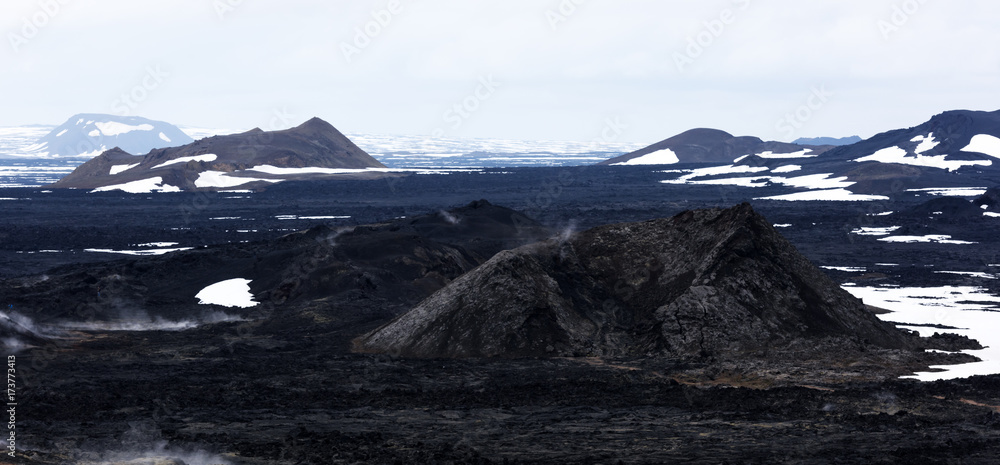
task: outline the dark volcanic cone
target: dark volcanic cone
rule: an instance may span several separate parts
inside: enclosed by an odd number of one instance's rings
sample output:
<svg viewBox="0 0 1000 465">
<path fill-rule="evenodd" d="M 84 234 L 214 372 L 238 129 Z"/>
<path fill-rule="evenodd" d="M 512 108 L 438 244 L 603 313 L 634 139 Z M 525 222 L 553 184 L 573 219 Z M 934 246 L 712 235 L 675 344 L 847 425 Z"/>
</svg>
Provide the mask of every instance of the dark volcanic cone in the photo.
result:
<svg viewBox="0 0 1000 465">
<path fill-rule="evenodd" d="M 230 187 L 236 186 L 253 187 L 271 184 L 266 179 L 276 182 L 283 180 L 305 180 L 325 177 L 321 169 L 350 169 L 385 168 L 382 164 L 361 149 L 330 124 L 318 118 L 312 118 L 299 126 L 286 130 L 267 132 L 257 129 L 238 134 L 209 137 L 184 146 L 152 150 L 147 155 L 132 155 L 116 147 L 92 159 L 49 187 L 59 188 L 97 188 L 156 178 L 164 185 L 185 190 L 221 187 L 198 181 L 200 175 L 208 171 L 224 173 L 229 177 L 247 179 L 243 184 L 229 179 Z M 253 170 L 264 166 L 282 169 L 313 168 L 321 171 L 292 171 L 279 175 Z"/>
<path fill-rule="evenodd" d="M 909 345 L 906 334 L 875 318 L 861 301 L 851 296 L 804 257 L 747 203 L 728 209 L 688 211 L 669 219 L 603 226 L 580 233 L 564 241 L 552 240 L 499 253 L 483 265 L 446 286 L 406 314 L 355 341 L 356 351 L 385 352 L 414 357 L 515 357 L 532 356 L 668 354 L 679 358 L 698 358 L 717 353 L 778 347 L 807 338 L 841 337 L 887 348 L 903 348 Z"/>
</svg>

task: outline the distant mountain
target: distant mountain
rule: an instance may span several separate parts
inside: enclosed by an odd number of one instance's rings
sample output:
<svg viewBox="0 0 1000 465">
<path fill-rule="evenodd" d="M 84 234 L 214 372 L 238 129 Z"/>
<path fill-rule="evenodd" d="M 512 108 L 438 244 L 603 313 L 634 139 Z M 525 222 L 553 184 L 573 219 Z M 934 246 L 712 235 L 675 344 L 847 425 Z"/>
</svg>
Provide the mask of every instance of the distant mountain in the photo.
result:
<svg viewBox="0 0 1000 465">
<path fill-rule="evenodd" d="M 599 163 L 601 165 L 644 165 L 690 163 L 731 163 L 735 160 L 746 155 L 792 154 L 797 153 L 816 155 L 823 152 L 824 149 L 780 142 L 766 142 L 756 137 L 736 137 L 724 131 L 713 129 L 700 128 L 690 130 L 642 149 Z"/>
<path fill-rule="evenodd" d="M 179 147 L 153 150 L 143 156 L 133 155 L 117 148 L 105 152 L 82 165 L 66 177 L 51 185 L 56 188 L 75 188 L 137 192 L 258 187 L 286 180 L 306 180 L 338 175 L 370 177 L 385 176 L 385 172 L 371 171 L 372 168 L 386 168 L 382 164 L 358 147 L 330 124 L 316 117 L 297 127 L 280 131 L 266 132 L 256 128 L 245 133 L 210 137 Z"/>
<path fill-rule="evenodd" d="M 851 137 L 835 138 L 828 137 L 806 138 L 800 138 L 794 141 L 793 144 L 812 146 L 840 146 L 853 144 L 864 140 L 859 136 L 849 136 Z"/>
<path fill-rule="evenodd" d="M 500 253 L 481 266 L 455 280 L 405 314 L 355 341 L 355 350 L 423 358 L 593 356 L 665 355 L 677 359 L 703 359 L 719 356 L 743 356 L 757 350 L 780 351 L 792 345 L 837 340 L 839 344 L 889 348 L 909 347 L 914 341 L 909 336 L 877 318 L 862 302 L 849 294 L 802 255 L 747 203 L 732 208 L 688 211 L 668 219 L 605 226 Z"/>
<path fill-rule="evenodd" d="M 156 148 L 171 147 L 188 144 L 195 141 L 177 127 L 169 123 L 151 120 L 142 117 L 99 114 L 77 114 L 37 141 L 37 143 L 27 149 L 27 154 L 40 158 L 77 157 L 82 158 L 91 158 L 115 146 L 129 153 L 141 154 Z"/>
<path fill-rule="evenodd" d="M 601 163 L 618 165 L 643 164 L 701 163 L 713 166 L 664 172 L 663 184 L 726 185 L 758 188 L 782 186 L 804 190 L 787 194 L 762 196 L 761 199 L 786 200 L 886 200 L 909 191 L 967 187 L 990 187 L 1000 174 L 1000 111 L 992 112 L 957 110 L 942 113 L 915 127 L 884 132 L 866 140 L 843 146 L 819 146 L 766 142 L 754 137 L 733 137 L 725 132 L 707 129 L 692 130 L 632 153 Z"/>
<path fill-rule="evenodd" d="M 1000 111 L 992 112 L 957 110 L 942 113 L 933 117 L 928 121 L 918 126 L 884 132 L 864 141 L 830 150 L 824 158 L 828 159 L 847 160 L 860 163 L 867 162 L 893 163 L 952 171 L 967 167 L 991 167 L 1000 156 Z"/>
</svg>

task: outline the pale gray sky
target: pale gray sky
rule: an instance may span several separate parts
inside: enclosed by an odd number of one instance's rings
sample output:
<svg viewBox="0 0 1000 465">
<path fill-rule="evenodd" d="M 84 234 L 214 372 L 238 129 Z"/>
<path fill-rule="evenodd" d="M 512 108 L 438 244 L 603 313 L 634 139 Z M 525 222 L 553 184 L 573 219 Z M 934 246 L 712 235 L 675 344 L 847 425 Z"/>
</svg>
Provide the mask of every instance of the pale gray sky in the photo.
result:
<svg viewBox="0 0 1000 465">
<path fill-rule="evenodd" d="M 0 125 L 59 124 L 76 112 L 127 113 L 184 125 L 223 128 L 283 128 L 317 115 L 346 132 L 510 138 L 590 140 L 604 136 L 630 142 L 653 142 L 694 127 L 715 127 L 735 134 L 782 140 L 805 136 L 869 136 L 884 130 L 915 125 L 947 109 L 1000 110 L 1000 27 L 1000 2 L 989 0 L 506 0 L 332 0 L 6 0 L 0 4 L 0 28 L 6 41 L 0 48 Z"/>
</svg>

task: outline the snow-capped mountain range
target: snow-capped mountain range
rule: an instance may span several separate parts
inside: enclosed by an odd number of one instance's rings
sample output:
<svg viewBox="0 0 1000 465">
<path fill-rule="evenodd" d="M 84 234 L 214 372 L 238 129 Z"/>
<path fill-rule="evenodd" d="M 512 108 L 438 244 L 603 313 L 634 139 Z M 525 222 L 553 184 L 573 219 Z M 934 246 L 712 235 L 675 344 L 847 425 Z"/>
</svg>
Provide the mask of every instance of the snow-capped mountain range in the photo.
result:
<svg viewBox="0 0 1000 465">
<path fill-rule="evenodd" d="M 153 149 L 185 145 L 195 141 L 180 129 L 169 123 L 133 116 L 121 116 L 102 114 L 77 114 L 26 149 L 24 155 L 33 158 L 92 158 L 106 151 L 116 147 L 129 153 L 139 154 L 148 152 Z"/>
</svg>

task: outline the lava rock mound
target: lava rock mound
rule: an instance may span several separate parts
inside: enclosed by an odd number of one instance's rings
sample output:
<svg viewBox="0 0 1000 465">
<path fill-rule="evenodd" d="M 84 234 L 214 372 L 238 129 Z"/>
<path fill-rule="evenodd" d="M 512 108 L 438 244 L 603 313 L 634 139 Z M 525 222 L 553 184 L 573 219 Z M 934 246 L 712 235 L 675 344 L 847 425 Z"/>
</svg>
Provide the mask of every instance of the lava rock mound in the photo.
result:
<svg viewBox="0 0 1000 465">
<path fill-rule="evenodd" d="M 426 358 L 570 356 L 622 356 L 660 354 L 683 359 L 694 359 L 780 347 L 807 339 L 837 338 L 887 348 L 908 348 L 912 343 L 909 335 L 876 318 L 863 303 L 843 290 L 801 254 L 747 203 L 732 208 L 686 211 L 672 218 L 604 226 L 503 252 L 432 295 L 409 312 L 353 342 L 356 351 Z"/>
</svg>

